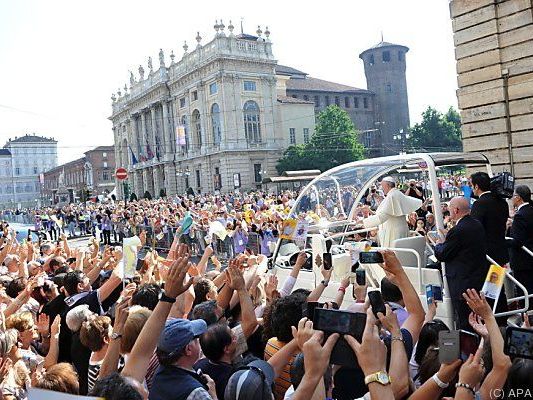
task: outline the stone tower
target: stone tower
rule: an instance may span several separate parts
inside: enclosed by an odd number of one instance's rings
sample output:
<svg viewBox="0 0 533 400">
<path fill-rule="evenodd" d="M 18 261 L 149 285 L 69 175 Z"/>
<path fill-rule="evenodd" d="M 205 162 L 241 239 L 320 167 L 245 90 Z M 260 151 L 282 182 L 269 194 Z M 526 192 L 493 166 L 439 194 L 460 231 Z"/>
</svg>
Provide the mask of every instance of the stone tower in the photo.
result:
<svg viewBox="0 0 533 400">
<path fill-rule="evenodd" d="M 382 155 L 395 154 L 403 150 L 410 122 L 409 117 L 408 97 L 406 81 L 406 54 L 410 48 L 382 41 L 375 46 L 362 52 L 359 56 L 363 61 L 367 83 L 367 88 L 375 93 L 375 106 L 376 110 L 375 117 L 375 123 L 377 136 L 376 145 L 382 147 Z"/>
</svg>

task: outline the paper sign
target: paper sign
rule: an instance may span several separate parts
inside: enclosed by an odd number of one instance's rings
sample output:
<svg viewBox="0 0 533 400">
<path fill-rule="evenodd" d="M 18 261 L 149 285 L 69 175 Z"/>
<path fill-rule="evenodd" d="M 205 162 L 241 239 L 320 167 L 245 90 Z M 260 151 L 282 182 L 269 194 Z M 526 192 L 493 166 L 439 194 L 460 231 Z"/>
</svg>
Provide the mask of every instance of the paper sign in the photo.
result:
<svg viewBox="0 0 533 400">
<path fill-rule="evenodd" d="M 28 388 L 28 400 L 105 400 L 104 398 L 98 397 L 91 397 L 78 395 L 74 395 L 53 391 L 35 388 Z"/>
<path fill-rule="evenodd" d="M 292 240 L 294 235 L 297 223 L 297 219 L 295 219 L 290 218 L 283 221 L 282 230 L 280 237 L 282 239 Z"/>
<path fill-rule="evenodd" d="M 297 245 L 302 247 L 305 243 L 307 238 L 307 234 L 309 229 L 309 224 L 305 219 L 301 219 L 297 221 L 296 229 L 295 227 L 293 238 Z"/>
<path fill-rule="evenodd" d="M 487 274 L 482 290 L 487 298 L 497 299 L 501 290 L 503 286 L 505 274 L 505 268 L 495 265 L 491 265 Z"/>
<path fill-rule="evenodd" d="M 209 226 L 209 235 L 207 236 L 215 235 L 223 241 L 226 237 L 228 233 L 227 232 L 226 228 L 224 227 L 220 221 L 212 221 Z"/>
<path fill-rule="evenodd" d="M 141 242 L 138 236 L 134 236 L 129 238 L 124 238 L 123 243 L 123 278 L 131 278 L 135 276 L 136 269 L 137 263 L 137 246 L 141 246 Z"/>
</svg>

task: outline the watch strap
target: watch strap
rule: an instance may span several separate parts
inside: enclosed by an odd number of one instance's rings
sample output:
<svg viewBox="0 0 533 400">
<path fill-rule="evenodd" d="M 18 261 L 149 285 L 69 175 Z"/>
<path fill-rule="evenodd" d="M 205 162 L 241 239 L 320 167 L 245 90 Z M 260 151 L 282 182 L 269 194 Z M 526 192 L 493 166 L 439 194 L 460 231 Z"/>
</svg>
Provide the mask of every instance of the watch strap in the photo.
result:
<svg viewBox="0 0 533 400">
<path fill-rule="evenodd" d="M 176 299 L 168 296 L 163 292 L 160 297 L 159 300 L 160 301 L 170 303 L 175 303 L 176 301 Z"/>
</svg>

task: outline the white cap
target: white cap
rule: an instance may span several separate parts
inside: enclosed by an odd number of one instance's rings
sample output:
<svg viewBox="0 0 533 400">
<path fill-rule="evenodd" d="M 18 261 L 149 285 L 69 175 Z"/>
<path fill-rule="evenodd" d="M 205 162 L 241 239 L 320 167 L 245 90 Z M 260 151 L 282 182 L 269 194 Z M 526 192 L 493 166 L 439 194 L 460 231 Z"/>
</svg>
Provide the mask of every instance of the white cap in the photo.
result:
<svg viewBox="0 0 533 400">
<path fill-rule="evenodd" d="M 388 182 L 393 183 L 395 184 L 396 182 L 394 178 L 390 176 L 385 176 L 387 177 L 382 178 L 381 182 Z"/>
</svg>

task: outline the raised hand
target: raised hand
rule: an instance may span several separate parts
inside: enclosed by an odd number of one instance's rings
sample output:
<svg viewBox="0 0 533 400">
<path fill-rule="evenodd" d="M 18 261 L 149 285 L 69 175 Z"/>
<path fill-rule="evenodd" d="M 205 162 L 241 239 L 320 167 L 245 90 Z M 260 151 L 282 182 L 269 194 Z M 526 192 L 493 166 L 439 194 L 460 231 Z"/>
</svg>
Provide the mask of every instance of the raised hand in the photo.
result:
<svg viewBox="0 0 533 400">
<path fill-rule="evenodd" d="M 119 303 L 118 303 L 115 309 L 115 320 L 114 324 L 113 329 L 116 333 L 122 333 L 124 326 L 129 315 L 129 302 L 132 297 L 126 297 Z"/>
<path fill-rule="evenodd" d="M 345 339 L 356 354 L 359 364 L 365 375 L 385 370 L 387 349 L 385 345 L 381 340 L 379 336 L 379 331 L 376 325 L 376 320 L 370 307 L 367 311 L 367 316 L 365 328 L 361 343 L 358 342 L 355 338 L 350 335 L 344 335 Z"/>
<path fill-rule="evenodd" d="M 49 334 L 50 320 L 48 315 L 43 313 L 41 313 L 38 317 L 37 321 L 35 325 L 35 326 L 41 337 L 45 337 Z"/>
<path fill-rule="evenodd" d="M 60 334 L 61 324 L 61 319 L 60 315 L 57 315 L 54 320 L 50 328 L 50 332 L 52 336 L 53 337 L 58 338 L 59 332 Z"/>
<path fill-rule="evenodd" d="M 308 374 L 313 377 L 322 377 L 328 367 L 332 350 L 339 337 L 337 333 L 330 335 L 322 347 L 322 343 L 324 335 L 322 331 L 315 331 L 309 340 L 307 340 L 303 346 L 304 360 L 304 366 L 306 374 Z"/>
<path fill-rule="evenodd" d="M 313 322 L 306 318 L 302 318 L 299 322 L 297 328 L 293 326 L 291 328 L 293 337 L 296 341 L 299 349 L 302 350 L 305 343 L 317 332 L 313 328 Z"/>
<path fill-rule="evenodd" d="M 474 329 L 475 332 L 486 339 L 488 339 L 489 335 L 488 331 L 485 325 L 480 316 L 476 314 L 472 311 L 469 315 L 469 322 L 470 326 Z"/>
<path fill-rule="evenodd" d="M 463 297 L 466 301 L 471 310 L 485 320 L 489 318 L 493 315 L 492 309 L 486 300 L 484 293 L 481 292 L 480 294 L 474 289 L 468 289 L 464 294 L 463 292 Z"/>
<path fill-rule="evenodd" d="M 189 289 L 193 282 L 193 277 L 189 278 L 187 282 L 184 283 L 187 272 L 190 266 L 188 253 L 183 256 L 179 256 L 171 265 L 166 278 L 165 287 L 165 291 L 166 295 L 172 298 L 176 298 L 177 297 Z"/>
<path fill-rule="evenodd" d="M 401 334 L 399 323 L 396 315 L 388 304 L 386 304 L 386 314 L 384 315 L 380 311 L 377 315 L 383 327 L 394 336 L 402 335 Z"/>
<path fill-rule="evenodd" d="M 459 372 L 459 381 L 462 383 L 468 384 L 471 388 L 475 388 L 480 382 L 483 377 L 484 371 L 483 367 L 481 363 L 481 357 L 483 352 L 483 348 L 481 346 L 477 351 L 475 355 L 470 354 L 468 358 L 464 363 L 461 368 Z"/>
<path fill-rule="evenodd" d="M 245 288 L 245 282 L 242 271 L 239 267 L 239 262 L 235 260 L 231 260 L 227 269 L 227 274 L 228 284 L 231 289 L 236 290 L 241 290 Z"/>
</svg>

